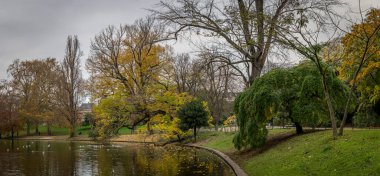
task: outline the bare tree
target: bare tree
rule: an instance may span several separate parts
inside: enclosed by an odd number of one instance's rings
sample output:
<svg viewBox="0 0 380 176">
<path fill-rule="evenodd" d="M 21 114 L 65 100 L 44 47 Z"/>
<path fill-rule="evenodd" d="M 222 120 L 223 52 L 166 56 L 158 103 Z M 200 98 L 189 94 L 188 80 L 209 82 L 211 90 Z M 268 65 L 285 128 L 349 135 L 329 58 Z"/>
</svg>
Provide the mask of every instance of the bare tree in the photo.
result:
<svg viewBox="0 0 380 176">
<path fill-rule="evenodd" d="M 283 0 L 275 0 L 271 1 L 259 0 L 220 0 L 222 1 L 208 0 L 203 1 L 195 0 L 182 0 L 174 1 L 168 0 L 159 2 L 160 9 L 156 10 L 151 10 L 157 17 L 173 27 L 169 32 L 176 38 L 183 32 L 192 31 L 206 38 L 214 38 L 211 46 L 203 46 L 204 50 L 211 52 L 215 55 L 214 60 L 229 65 L 236 70 L 236 74 L 242 77 L 247 87 L 252 84 L 253 80 L 260 76 L 262 69 L 271 50 L 273 45 L 280 46 L 276 39 L 278 34 L 284 32 L 283 30 L 291 26 L 297 21 L 303 19 L 298 19 L 296 13 L 313 11 L 322 7 L 326 3 L 332 0 L 305 0 L 301 1 Z"/>
<path fill-rule="evenodd" d="M 208 103 L 213 119 L 214 124 L 216 129 L 217 129 L 218 124 L 222 123 L 223 117 L 228 117 L 231 112 L 232 112 L 232 108 L 230 100 L 231 96 L 234 97 L 235 91 L 233 87 L 238 83 L 235 79 L 233 71 L 230 66 L 224 66 L 223 64 L 215 62 L 208 62 L 207 60 L 212 58 L 206 59 L 200 59 L 201 62 L 198 63 L 199 70 L 197 71 L 201 73 L 200 82 L 200 88 L 197 93 L 197 96 L 204 98 Z"/>
<path fill-rule="evenodd" d="M 70 128 L 70 137 L 75 137 L 75 127 L 77 123 L 78 119 L 78 114 L 83 86 L 82 85 L 83 82 L 80 67 L 80 58 L 82 54 L 80 49 L 80 45 L 77 36 L 68 36 L 66 46 L 66 50 L 64 59 L 61 65 L 59 85 L 60 89 L 58 95 L 58 103 L 60 108 L 60 112 L 66 119 L 69 124 Z"/>
<path fill-rule="evenodd" d="M 230 66 L 217 62 L 208 61 L 214 58 L 207 53 L 202 53 L 198 59 L 191 60 L 188 54 L 181 54 L 175 57 L 174 66 L 174 76 L 178 92 L 188 92 L 192 95 L 201 99 L 207 102 L 211 112 L 215 126 L 217 128 L 218 123 L 220 123 L 223 117 L 227 117 L 232 110 L 231 103 L 229 98 L 236 91 L 233 87 L 237 86 L 236 76 L 234 74 L 234 70 Z"/>
<path fill-rule="evenodd" d="M 199 69 L 195 63 L 191 59 L 189 55 L 190 54 L 180 54 L 175 57 L 174 58 L 173 64 L 174 76 L 174 80 L 178 92 L 189 92 L 189 93 L 194 95 L 199 85 L 199 79 L 200 81 L 199 74 Z"/>
</svg>

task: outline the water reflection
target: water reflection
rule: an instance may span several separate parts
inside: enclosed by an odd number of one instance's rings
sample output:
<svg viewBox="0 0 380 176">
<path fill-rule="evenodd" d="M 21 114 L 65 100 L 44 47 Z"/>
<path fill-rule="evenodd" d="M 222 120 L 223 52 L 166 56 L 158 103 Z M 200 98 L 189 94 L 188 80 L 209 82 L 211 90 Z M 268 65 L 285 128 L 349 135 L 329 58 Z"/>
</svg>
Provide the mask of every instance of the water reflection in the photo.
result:
<svg viewBox="0 0 380 176">
<path fill-rule="evenodd" d="M 14 141 L 0 140 L 0 170 L 3 175 L 76 175 L 84 176 L 89 175 L 152 175 L 156 176 L 185 175 L 198 175 L 221 176 L 233 175 L 232 169 L 219 158 L 206 151 L 196 149 L 173 146 L 161 147 L 157 147 L 141 145 L 123 144 L 111 144 L 105 145 L 96 143 L 39 141 Z"/>
</svg>

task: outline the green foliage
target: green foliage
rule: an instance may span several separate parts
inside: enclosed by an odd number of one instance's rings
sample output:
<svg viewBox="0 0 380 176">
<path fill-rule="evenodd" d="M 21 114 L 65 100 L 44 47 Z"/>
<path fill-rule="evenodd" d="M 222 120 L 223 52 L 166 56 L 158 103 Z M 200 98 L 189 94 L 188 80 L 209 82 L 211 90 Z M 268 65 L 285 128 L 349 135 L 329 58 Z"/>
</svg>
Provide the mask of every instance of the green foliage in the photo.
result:
<svg viewBox="0 0 380 176">
<path fill-rule="evenodd" d="M 164 113 L 156 115 L 149 120 L 148 124 L 139 129 L 139 133 L 149 133 L 148 125 L 150 125 L 151 129 L 154 133 L 158 133 L 163 139 L 170 140 L 175 139 L 180 139 L 186 136 L 191 135 L 187 132 L 183 131 L 179 128 L 180 120 L 177 116 L 177 111 L 187 102 L 193 98 L 186 93 L 178 93 L 167 91 L 156 95 L 156 102 L 149 106 L 150 111 L 156 111 L 160 110 L 165 112 Z"/>
<path fill-rule="evenodd" d="M 372 108 L 367 108 L 365 109 L 360 111 L 356 113 L 354 117 L 353 118 L 353 122 L 355 127 L 359 127 L 361 128 L 366 127 L 370 127 L 379 126 L 380 124 L 380 117 L 374 112 Z"/>
<path fill-rule="evenodd" d="M 117 134 L 119 129 L 125 125 L 128 124 L 128 120 L 130 120 L 131 113 L 133 109 L 131 105 L 128 102 L 126 97 L 121 93 L 116 93 L 118 94 L 111 95 L 101 100 L 98 105 L 94 106 L 94 112 L 96 115 L 96 129 L 99 135 L 103 137 L 109 137 Z"/>
<path fill-rule="evenodd" d="M 315 65 L 310 62 L 305 62 L 295 67 L 287 69 L 281 68 L 273 70 L 259 78 L 256 79 L 253 85 L 235 99 L 234 106 L 234 111 L 237 116 L 237 120 L 240 130 L 236 135 L 234 139 L 234 144 L 237 149 L 248 148 L 256 148 L 261 146 L 266 142 L 267 134 L 266 123 L 274 117 L 280 115 L 284 116 L 281 118 L 287 118 L 294 123 L 311 126 L 316 126 L 324 124 L 329 120 L 328 115 L 328 110 L 325 104 L 323 90 L 321 82 L 321 77 Z M 335 108 L 342 111 L 348 93 L 348 89 L 332 72 L 328 70 L 327 80 Z"/>
<path fill-rule="evenodd" d="M 95 124 L 95 116 L 94 118 L 93 114 L 89 113 L 85 113 L 83 119 L 84 117 L 84 120 L 81 125 L 84 126 L 92 125 L 93 127 Z"/>
<path fill-rule="evenodd" d="M 187 102 L 177 113 L 177 114 L 180 119 L 181 120 L 179 125 L 180 129 L 186 131 L 190 129 L 194 129 L 194 137 L 196 137 L 196 131 L 195 133 L 196 128 L 198 128 L 204 126 L 208 126 L 209 117 L 209 113 L 206 109 L 202 101 L 195 99 L 194 100 Z"/>
</svg>

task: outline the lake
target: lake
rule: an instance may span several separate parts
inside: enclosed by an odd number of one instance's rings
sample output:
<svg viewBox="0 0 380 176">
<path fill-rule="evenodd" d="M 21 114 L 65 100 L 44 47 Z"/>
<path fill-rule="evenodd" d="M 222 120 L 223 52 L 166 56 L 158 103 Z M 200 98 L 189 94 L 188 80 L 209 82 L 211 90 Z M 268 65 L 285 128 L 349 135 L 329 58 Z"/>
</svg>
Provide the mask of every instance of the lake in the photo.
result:
<svg viewBox="0 0 380 176">
<path fill-rule="evenodd" d="M 92 175 L 102 175 L 106 176 L 113 175 L 141 175 L 168 176 L 185 175 L 226 176 L 234 175 L 232 169 L 221 159 L 215 155 L 207 151 L 199 149 L 171 145 L 163 147 L 159 147 L 140 144 L 115 143 L 107 144 L 103 144 L 92 142 L 49 141 L 44 141 L 8 140 L 0 140 L 0 175 L 60 175 L 64 176 L 73 175 L 83 176 Z"/>
</svg>

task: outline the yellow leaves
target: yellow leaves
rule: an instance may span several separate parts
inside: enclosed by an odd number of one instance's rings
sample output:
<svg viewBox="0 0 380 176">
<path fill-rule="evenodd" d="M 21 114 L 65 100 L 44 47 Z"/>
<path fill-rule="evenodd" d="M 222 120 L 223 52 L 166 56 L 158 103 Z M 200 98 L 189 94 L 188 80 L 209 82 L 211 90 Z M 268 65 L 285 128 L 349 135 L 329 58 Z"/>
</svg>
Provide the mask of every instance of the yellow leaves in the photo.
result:
<svg viewBox="0 0 380 176">
<path fill-rule="evenodd" d="M 373 102 L 378 99 L 376 86 L 378 85 L 378 80 L 377 76 L 380 69 L 380 32 L 379 28 L 380 24 L 380 9 L 371 9 L 367 15 L 363 23 L 356 24 L 352 26 L 351 32 L 345 35 L 342 39 L 342 43 L 345 50 L 342 58 L 341 63 L 338 67 L 339 73 L 339 77 L 345 81 L 349 82 L 352 86 L 355 82 L 360 93 L 363 102 Z"/>
<path fill-rule="evenodd" d="M 212 124 L 213 118 L 211 115 L 211 111 L 210 111 L 208 106 L 208 102 L 204 101 L 202 101 L 203 106 L 206 111 L 207 113 L 208 111 L 208 125 L 211 127 L 215 126 Z"/>
<path fill-rule="evenodd" d="M 223 123 L 224 125 L 228 125 L 236 123 L 236 115 L 232 115 L 228 117 Z"/>
<path fill-rule="evenodd" d="M 264 114 L 267 120 L 271 120 L 272 119 L 274 115 L 274 111 L 273 107 L 267 107 L 264 112 Z"/>
</svg>

